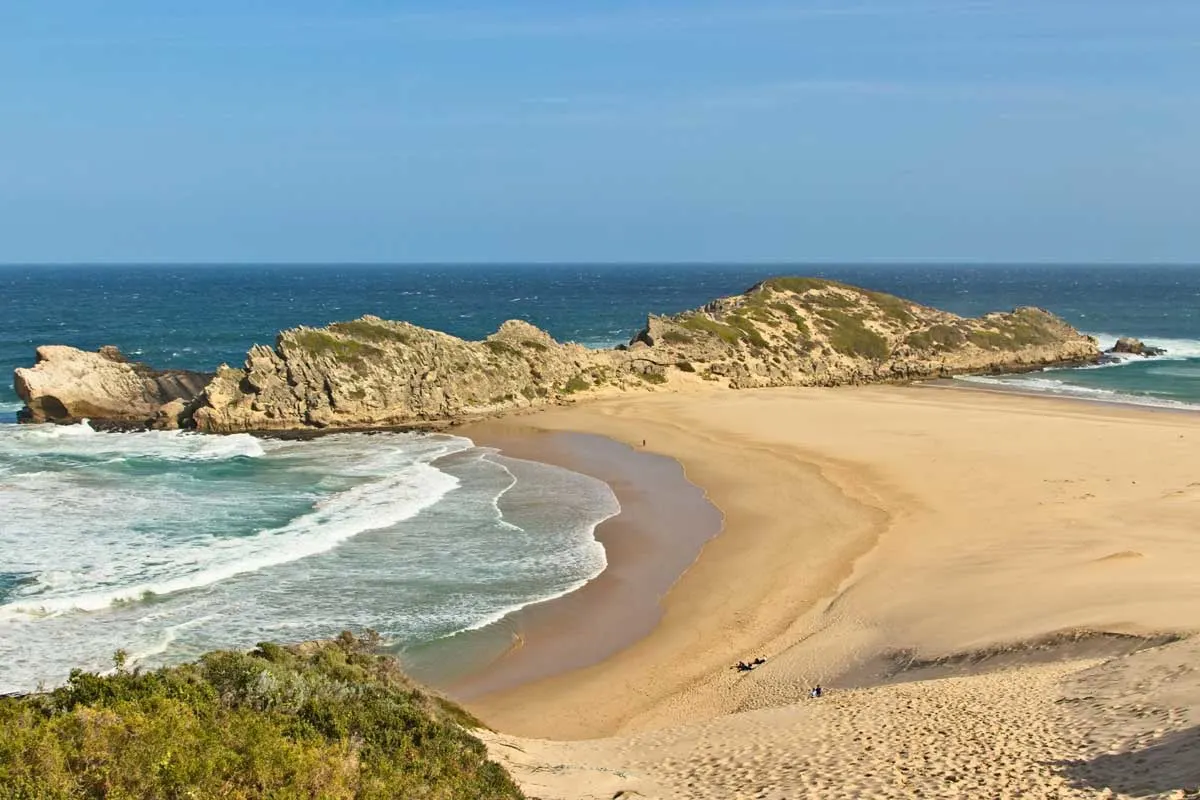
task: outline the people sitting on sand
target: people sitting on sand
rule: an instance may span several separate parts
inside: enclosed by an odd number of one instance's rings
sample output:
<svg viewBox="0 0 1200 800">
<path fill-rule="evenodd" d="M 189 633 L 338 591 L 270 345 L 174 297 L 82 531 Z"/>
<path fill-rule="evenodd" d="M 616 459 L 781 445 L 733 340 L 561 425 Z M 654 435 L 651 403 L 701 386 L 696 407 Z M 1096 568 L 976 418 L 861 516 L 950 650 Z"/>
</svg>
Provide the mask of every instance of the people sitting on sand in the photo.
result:
<svg viewBox="0 0 1200 800">
<path fill-rule="evenodd" d="M 819 684 L 811 689 L 810 693 L 810 697 L 814 699 L 820 698 L 822 695 L 822 689 Z"/>
<path fill-rule="evenodd" d="M 733 668 L 741 672 L 750 671 L 753 669 L 753 665 L 740 660 Z"/>
<path fill-rule="evenodd" d="M 766 658 L 761 656 L 756 658 L 755 658 L 751 665 L 755 666 L 760 665 L 766 662 Z"/>
</svg>

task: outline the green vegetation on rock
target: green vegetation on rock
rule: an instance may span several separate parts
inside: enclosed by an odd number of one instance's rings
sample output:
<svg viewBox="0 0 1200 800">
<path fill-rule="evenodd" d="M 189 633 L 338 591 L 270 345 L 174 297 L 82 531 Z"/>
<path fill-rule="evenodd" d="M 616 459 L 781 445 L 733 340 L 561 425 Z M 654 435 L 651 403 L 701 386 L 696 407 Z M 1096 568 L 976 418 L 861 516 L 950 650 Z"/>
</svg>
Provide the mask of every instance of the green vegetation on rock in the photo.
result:
<svg viewBox="0 0 1200 800">
<path fill-rule="evenodd" d="M 213 652 L 193 664 L 145 672 L 118 670 L 107 677 L 75 670 L 66 685 L 47 694 L 0 698 L 0 795 L 26 800 L 88 798 L 155 799 L 162 798 L 427 798 L 431 800 L 498 800 L 524 797 L 501 766 L 488 760 L 484 745 L 466 729 L 480 724 L 453 704 L 419 690 L 401 673 L 394 659 L 373 654 L 374 635 L 359 640 L 345 632 L 335 642 L 287 647 L 264 643 L 251 653 Z"/>
<path fill-rule="evenodd" d="M 666 376 L 658 372 L 642 372 L 637 374 L 645 381 L 652 384 L 663 384 L 667 382 Z"/>
<path fill-rule="evenodd" d="M 521 356 L 520 352 L 515 348 L 504 341 L 496 340 L 487 340 L 482 343 L 490 352 L 496 355 Z"/>
<path fill-rule="evenodd" d="M 405 344 L 411 341 L 411 336 L 406 332 L 381 321 L 375 322 L 363 319 L 353 321 L 333 323 L 328 326 L 329 330 L 338 333 L 360 340 L 378 343 L 396 343 Z"/>
<path fill-rule="evenodd" d="M 746 339 L 752 344 L 757 347 L 766 347 L 770 345 L 751 320 L 735 314 L 727 317 L 729 324 L 740 330 Z"/>
<path fill-rule="evenodd" d="M 965 342 L 967 337 L 956 327 L 943 324 L 935 324 L 926 330 L 913 332 L 905 340 L 908 345 L 916 349 L 930 349 L 935 347 L 946 348 L 955 348 L 960 346 Z"/>
<path fill-rule="evenodd" d="M 832 285 L 839 285 L 834 282 L 824 279 L 805 277 L 778 277 L 765 281 L 762 285 L 765 290 L 788 291 L 801 294 L 811 290 L 827 288 Z"/>
<path fill-rule="evenodd" d="M 581 375 L 575 375 L 568 380 L 564 386 L 563 392 L 567 394 L 571 394 L 582 391 L 585 391 L 591 388 L 591 384 Z"/>
<path fill-rule="evenodd" d="M 733 326 L 724 324 L 700 315 L 690 315 L 678 322 L 682 327 L 716 336 L 728 344 L 734 344 L 741 340 L 742 332 Z"/>
<path fill-rule="evenodd" d="M 891 352 L 886 341 L 882 336 L 866 327 L 861 319 L 834 309 L 829 309 L 822 312 L 822 317 L 831 324 L 831 328 L 828 334 L 830 344 L 838 353 L 878 361 L 886 359 Z"/>
<path fill-rule="evenodd" d="M 694 341 L 690 335 L 684 332 L 676 330 L 668 330 L 662 336 L 662 340 L 669 344 L 683 345 L 690 344 Z"/>
<path fill-rule="evenodd" d="M 299 348 L 315 355 L 328 356 L 352 361 L 382 355 L 383 351 L 378 348 L 354 339 L 337 336 L 323 330 L 301 329 L 290 334 L 290 342 Z M 285 348 L 289 340 L 285 339 Z"/>
</svg>

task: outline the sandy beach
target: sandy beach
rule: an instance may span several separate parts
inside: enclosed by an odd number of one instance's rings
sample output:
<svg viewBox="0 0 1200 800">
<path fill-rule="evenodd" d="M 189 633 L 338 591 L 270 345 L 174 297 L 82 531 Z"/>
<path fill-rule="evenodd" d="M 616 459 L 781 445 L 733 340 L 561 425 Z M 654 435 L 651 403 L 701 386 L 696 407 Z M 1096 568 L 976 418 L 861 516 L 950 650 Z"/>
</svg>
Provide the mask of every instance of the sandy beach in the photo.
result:
<svg viewBox="0 0 1200 800">
<path fill-rule="evenodd" d="M 1184 797 L 1200 783 L 1200 684 L 1195 643 L 1184 638 L 1200 621 L 1200 416 L 968 390 L 892 387 L 718 391 L 699 385 L 645 396 L 602 399 L 514 419 L 522 430 L 594 434 L 675 460 L 725 518 L 723 528 L 663 597 L 649 631 L 595 663 L 479 694 L 469 704 L 496 731 L 491 748 L 525 783 L 529 796 L 543 798 L 630 797 Z M 591 612 L 622 597 L 597 595 L 549 624 L 530 622 L 524 642 L 531 652 L 568 631 L 586 638 Z M 748 674 L 729 669 L 734 662 L 762 655 L 768 661 Z M 820 701 L 807 699 L 808 688 L 819 682 L 829 690 Z M 626 559 L 609 555 L 614 570 Z"/>
</svg>

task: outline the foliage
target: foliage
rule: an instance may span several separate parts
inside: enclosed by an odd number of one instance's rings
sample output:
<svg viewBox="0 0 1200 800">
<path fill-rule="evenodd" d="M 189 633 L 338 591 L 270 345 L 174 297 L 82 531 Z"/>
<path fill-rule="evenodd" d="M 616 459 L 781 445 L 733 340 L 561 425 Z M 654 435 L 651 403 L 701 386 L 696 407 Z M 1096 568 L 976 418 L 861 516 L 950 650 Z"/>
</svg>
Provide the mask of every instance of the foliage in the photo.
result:
<svg viewBox="0 0 1200 800">
<path fill-rule="evenodd" d="M 783 291 L 788 291 L 800 294 L 816 289 L 823 289 L 833 285 L 840 285 L 835 282 L 824 279 L 805 277 L 776 277 L 764 282 L 763 287 L 768 290 Z"/>
<path fill-rule="evenodd" d="M 66 685 L 48 694 L 0 698 L 0 785 L 11 798 L 275 798 L 521 798 L 521 794 L 500 766 L 487 760 L 485 747 L 463 727 L 479 723 L 449 702 L 420 691 L 403 676 L 394 660 L 371 653 L 378 636 L 357 639 L 346 632 L 333 642 L 285 648 L 264 643 L 251 653 L 213 652 L 195 663 L 148 672 L 118 670 L 107 677 L 75 670 Z"/>
<path fill-rule="evenodd" d="M 544 343 L 534 339 L 526 339 L 521 342 L 523 346 L 530 349 L 541 352 L 547 351 L 550 348 Z"/>
<path fill-rule="evenodd" d="M 751 320 L 735 314 L 727 317 L 728 323 L 741 331 L 746 339 L 754 345 L 758 347 L 768 347 L 769 344 Z"/>
<path fill-rule="evenodd" d="M 967 338 L 962 331 L 953 326 L 944 324 L 936 324 L 925 330 L 913 332 L 906 339 L 907 344 L 916 349 L 932 349 L 933 347 L 954 348 L 963 344 Z"/>
<path fill-rule="evenodd" d="M 690 344 L 694 341 L 690 335 L 682 331 L 674 330 L 668 330 L 661 337 L 664 342 L 677 345 Z"/>
<path fill-rule="evenodd" d="M 889 346 L 883 337 L 866 327 L 862 320 L 834 309 L 830 309 L 822 312 L 822 316 L 833 326 L 829 332 L 829 341 L 832 348 L 842 354 L 880 361 L 886 359 L 890 353 Z"/>
<path fill-rule="evenodd" d="M 734 344 L 741 340 L 743 334 L 737 328 L 716 321 L 702 315 L 690 315 L 678 322 L 682 327 L 716 336 L 728 344 Z"/>
<path fill-rule="evenodd" d="M 691 362 L 684 360 L 680 360 L 675 363 L 676 368 L 683 372 L 692 373 L 697 372 L 694 366 Z"/>
<path fill-rule="evenodd" d="M 864 294 L 872 300 L 879 308 L 885 317 L 904 324 L 910 324 L 915 320 L 910 310 L 911 306 L 909 302 L 893 295 L 872 291 L 862 290 Z"/>
<path fill-rule="evenodd" d="M 520 356 L 520 352 L 506 342 L 498 340 L 486 340 L 482 343 L 490 352 L 496 355 Z"/>
<path fill-rule="evenodd" d="M 643 372 L 637 374 L 646 382 L 653 384 L 663 384 L 667 382 L 667 378 L 664 374 L 657 372 Z"/>
<path fill-rule="evenodd" d="M 581 375 L 575 375 L 568 380 L 564 386 L 563 392 L 567 394 L 571 394 L 589 389 L 592 385 Z"/>
<path fill-rule="evenodd" d="M 980 348 L 1014 351 L 1025 347 L 1047 345 L 1060 341 L 1060 334 L 1051 327 L 1051 317 L 1033 309 L 1019 309 L 1010 315 L 984 318 L 995 324 L 995 329 L 978 329 L 971 331 L 968 337 L 971 342 Z"/>
<path fill-rule="evenodd" d="M 363 359 L 382 355 L 383 351 L 372 345 L 350 338 L 334 335 L 326 331 L 310 329 L 301 329 L 290 334 L 290 342 L 296 346 L 315 355 L 331 355 L 339 359 L 349 361 L 358 361 Z M 285 338 L 283 343 L 287 344 L 289 340 Z"/>
<path fill-rule="evenodd" d="M 770 304 L 771 308 L 782 313 L 790 319 L 802 337 L 809 338 L 810 334 L 807 323 L 804 318 L 792 304 L 785 302 L 775 302 Z"/>
<path fill-rule="evenodd" d="M 405 344 L 411 341 L 409 333 L 397 327 L 393 327 L 381 321 L 377 322 L 362 319 L 345 322 L 332 323 L 328 326 L 330 330 L 359 340 L 377 343 L 398 343 Z"/>
</svg>

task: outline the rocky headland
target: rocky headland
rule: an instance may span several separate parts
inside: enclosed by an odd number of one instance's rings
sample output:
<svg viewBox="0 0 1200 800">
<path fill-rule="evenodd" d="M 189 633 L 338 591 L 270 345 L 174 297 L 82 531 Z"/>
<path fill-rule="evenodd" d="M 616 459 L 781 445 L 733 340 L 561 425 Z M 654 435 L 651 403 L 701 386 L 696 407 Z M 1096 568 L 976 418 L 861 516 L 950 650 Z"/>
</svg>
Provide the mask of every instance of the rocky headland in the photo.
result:
<svg viewBox="0 0 1200 800">
<path fill-rule="evenodd" d="M 742 294 L 718 299 L 699 309 L 670 316 L 652 316 L 630 343 L 609 351 L 558 342 L 528 322 L 508 321 L 484 341 L 468 341 L 440 332 L 369 316 L 320 328 L 301 327 L 280 332 L 273 347 L 255 345 L 241 367 L 221 366 L 215 374 L 162 372 L 128 362 L 112 347 L 95 354 L 60 345 L 39 347 L 34 367 L 16 369 L 15 387 L 27 407 L 20 419 L 31 422 L 73 422 L 83 418 L 129 427 L 190 428 L 211 432 L 270 431 L 427 425 L 563 401 L 577 395 L 640 391 L 701 381 L 736 388 L 780 386 L 821 386 L 925 380 L 961 374 L 1019 372 L 1050 366 L 1093 362 L 1101 356 L 1097 343 L 1045 310 L 1029 307 L 968 319 L 889 295 L 822 279 L 778 277 L 758 284 Z"/>
</svg>

